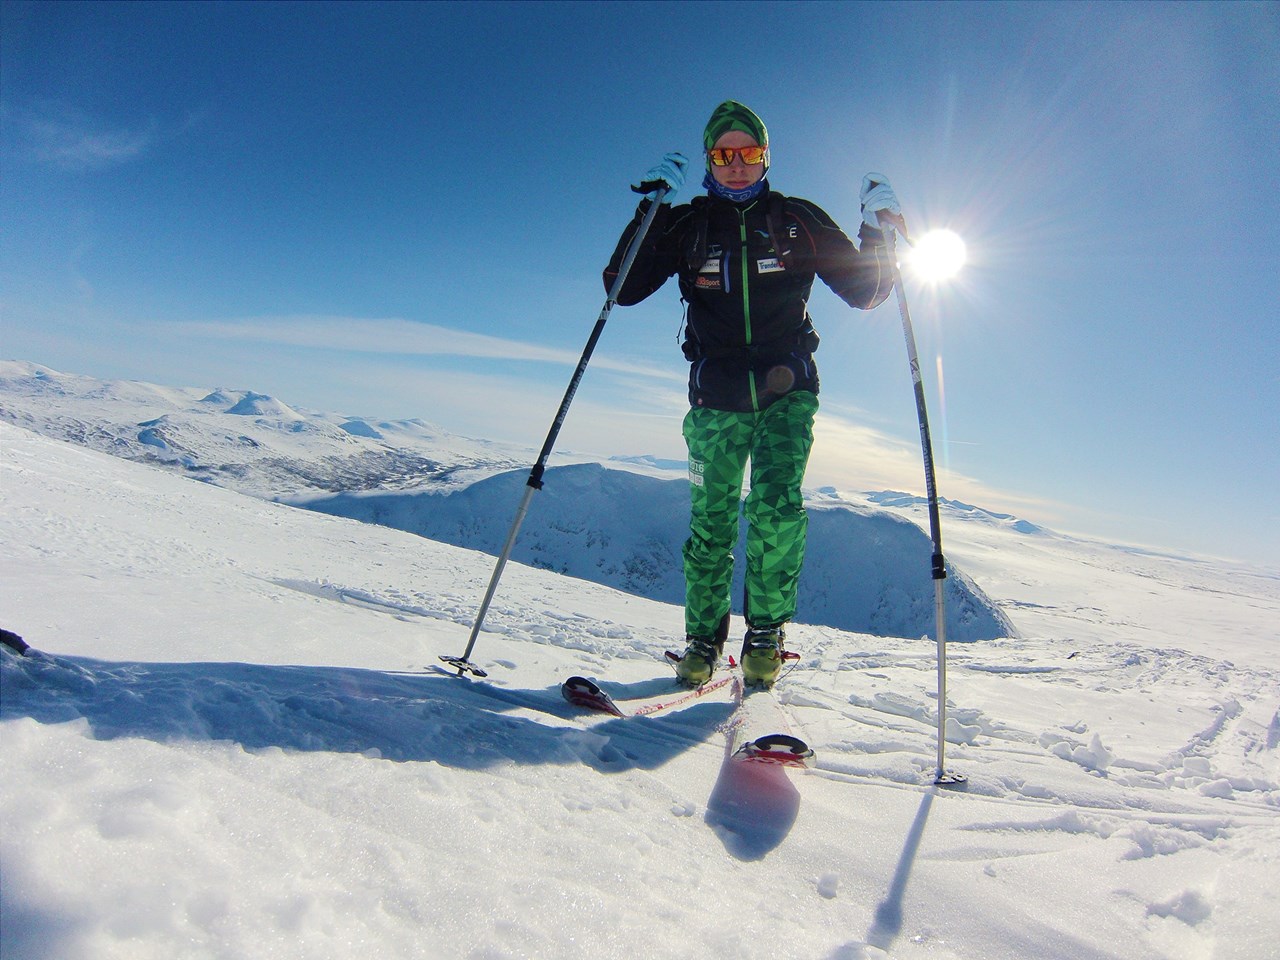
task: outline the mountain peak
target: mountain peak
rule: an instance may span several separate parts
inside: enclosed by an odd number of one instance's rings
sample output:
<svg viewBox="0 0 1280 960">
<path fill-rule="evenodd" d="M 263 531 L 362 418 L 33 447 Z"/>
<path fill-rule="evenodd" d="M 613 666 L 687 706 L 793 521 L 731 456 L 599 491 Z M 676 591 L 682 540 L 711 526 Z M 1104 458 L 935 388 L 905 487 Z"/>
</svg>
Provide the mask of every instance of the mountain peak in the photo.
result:
<svg viewBox="0 0 1280 960">
<path fill-rule="evenodd" d="M 247 391 L 241 399 L 225 412 L 236 415 L 274 417 L 293 420 L 302 420 L 302 416 L 282 402 L 268 395 Z"/>
</svg>

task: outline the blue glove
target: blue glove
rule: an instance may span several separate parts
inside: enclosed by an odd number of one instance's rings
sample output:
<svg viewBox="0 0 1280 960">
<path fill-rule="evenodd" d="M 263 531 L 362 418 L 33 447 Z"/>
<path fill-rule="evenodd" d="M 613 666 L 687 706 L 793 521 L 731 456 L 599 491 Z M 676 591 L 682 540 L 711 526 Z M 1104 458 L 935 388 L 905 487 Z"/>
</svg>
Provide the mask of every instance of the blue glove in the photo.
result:
<svg viewBox="0 0 1280 960">
<path fill-rule="evenodd" d="M 645 194 L 646 199 L 654 199 L 658 189 L 666 187 L 666 193 L 663 198 L 663 203 L 669 203 L 684 183 L 689 160 L 680 152 L 670 152 L 665 154 L 661 162 L 647 172 L 638 185 L 632 185 L 632 191 Z"/>
<path fill-rule="evenodd" d="M 860 196 L 864 223 L 877 230 L 882 230 L 887 223 L 896 227 L 905 235 L 905 227 L 898 198 L 884 175 L 872 172 L 866 175 L 863 179 Z"/>
</svg>

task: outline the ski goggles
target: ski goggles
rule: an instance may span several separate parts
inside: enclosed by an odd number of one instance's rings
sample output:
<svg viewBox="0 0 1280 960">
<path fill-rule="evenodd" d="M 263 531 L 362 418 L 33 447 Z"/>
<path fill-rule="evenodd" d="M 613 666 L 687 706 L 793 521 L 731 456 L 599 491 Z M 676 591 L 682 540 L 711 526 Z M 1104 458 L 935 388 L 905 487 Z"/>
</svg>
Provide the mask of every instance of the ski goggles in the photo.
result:
<svg viewBox="0 0 1280 960">
<path fill-rule="evenodd" d="M 723 167 L 731 165 L 736 157 L 740 157 L 745 165 L 756 165 L 764 162 L 769 149 L 765 146 L 746 146 L 742 147 L 712 148 L 707 151 L 711 163 L 716 166 Z"/>
</svg>

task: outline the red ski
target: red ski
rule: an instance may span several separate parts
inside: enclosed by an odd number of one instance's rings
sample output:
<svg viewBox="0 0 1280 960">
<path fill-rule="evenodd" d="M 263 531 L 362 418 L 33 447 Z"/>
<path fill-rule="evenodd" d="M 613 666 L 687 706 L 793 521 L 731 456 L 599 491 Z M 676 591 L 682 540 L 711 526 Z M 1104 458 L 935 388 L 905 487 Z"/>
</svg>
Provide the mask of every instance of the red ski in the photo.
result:
<svg viewBox="0 0 1280 960">
<path fill-rule="evenodd" d="M 739 665 L 730 657 L 731 676 L 734 680 L 735 712 L 724 727 L 728 741 L 728 754 L 734 762 L 762 763 L 804 768 L 813 766 L 816 761 L 815 752 L 805 741 L 793 733 L 788 716 L 775 696 L 772 688 L 745 684 Z M 786 659 L 799 659 L 794 654 Z"/>
<path fill-rule="evenodd" d="M 561 692 L 565 699 L 572 704 L 588 709 L 610 714 L 617 717 L 635 717 L 648 715 L 693 701 L 727 685 L 733 680 L 732 675 L 727 674 L 693 689 L 680 688 L 676 693 L 647 700 L 627 710 L 621 706 L 593 680 L 579 676 L 572 677 L 562 683 Z"/>
</svg>

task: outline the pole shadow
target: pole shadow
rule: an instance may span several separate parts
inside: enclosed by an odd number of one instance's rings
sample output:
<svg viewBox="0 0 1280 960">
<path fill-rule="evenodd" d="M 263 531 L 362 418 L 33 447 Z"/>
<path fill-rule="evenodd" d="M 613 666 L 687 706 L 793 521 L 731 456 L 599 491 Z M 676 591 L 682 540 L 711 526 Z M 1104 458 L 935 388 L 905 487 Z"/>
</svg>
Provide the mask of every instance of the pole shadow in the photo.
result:
<svg viewBox="0 0 1280 960">
<path fill-rule="evenodd" d="M 924 833 L 931 807 L 938 788 L 934 787 L 924 794 L 919 808 L 909 831 L 887 892 L 883 900 L 877 905 L 872 926 L 867 934 L 866 943 L 887 953 L 901 933 L 903 922 L 903 903 L 906 890 Z"/>
</svg>

